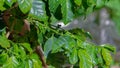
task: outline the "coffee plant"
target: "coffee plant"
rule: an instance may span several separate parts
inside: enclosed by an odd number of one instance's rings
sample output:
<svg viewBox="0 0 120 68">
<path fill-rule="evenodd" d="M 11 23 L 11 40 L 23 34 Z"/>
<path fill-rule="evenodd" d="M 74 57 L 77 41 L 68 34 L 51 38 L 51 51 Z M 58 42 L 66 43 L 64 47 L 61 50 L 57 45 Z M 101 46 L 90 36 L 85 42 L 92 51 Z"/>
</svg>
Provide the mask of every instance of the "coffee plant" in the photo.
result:
<svg viewBox="0 0 120 68">
<path fill-rule="evenodd" d="M 92 68 L 96 66 L 100 68 L 109 68 L 111 64 L 112 60 L 112 57 L 110 52 L 115 52 L 115 48 L 112 46 L 108 44 L 104 44 L 99 46 L 97 46 L 91 42 L 87 41 L 87 37 L 88 38 L 92 39 L 90 33 L 85 31 L 86 30 L 76 28 L 76 29 L 65 30 L 59 27 L 61 26 L 57 25 L 56 24 L 60 21 L 64 23 L 64 24 L 68 24 L 72 21 L 79 16 L 86 15 L 92 12 L 96 9 L 98 9 L 104 6 L 109 0 L 0 0 L 0 68 L 62 68 L 66 65 L 64 64 L 69 64 L 70 67 L 73 68 L 78 66 L 80 68 Z"/>
</svg>

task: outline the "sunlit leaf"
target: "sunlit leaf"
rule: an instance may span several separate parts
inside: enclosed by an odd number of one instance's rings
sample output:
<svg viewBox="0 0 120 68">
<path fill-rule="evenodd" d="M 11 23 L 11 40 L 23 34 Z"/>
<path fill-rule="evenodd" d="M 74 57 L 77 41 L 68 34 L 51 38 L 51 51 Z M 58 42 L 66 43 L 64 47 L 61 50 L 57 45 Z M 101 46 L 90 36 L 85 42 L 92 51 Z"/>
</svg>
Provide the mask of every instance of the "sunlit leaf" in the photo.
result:
<svg viewBox="0 0 120 68">
<path fill-rule="evenodd" d="M 19 7 L 21 11 L 25 14 L 25 13 L 29 12 L 32 6 L 32 0 L 18 0 Z"/>
<path fill-rule="evenodd" d="M 0 0 L 0 10 L 2 11 L 6 9 L 3 7 L 4 3 L 5 0 Z"/>
<path fill-rule="evenodd" d="M 109 66 L 111 64 L 112 60 L 112 55 L 111 57 L 110 51 L 104 48 L 102 48 L 102 56 L 105 62 L 105 64 Z"/>
<path fill-rule="evenodd" d="M 26 64 L 22 64 L 25 65 L 25 68 L 32 68 L 32 60 L 28 60 L 24 63 Z"/>
<path fill-rule="evenodd" d="M 108 44 L 102 44 L 101 46 L 107 49 L 112 52 L 115 52 L 116 50 L 115 46 Z"/>
<path fill-rule="evenodd" d="M 88 43 L 87 44 L 86 49 L 92 60 L 92 62 L 94 66 L 98 64 L 98 48 L 92 44 Z"/>
<path fill-rule="evenodd" d="M 81 5 L 82 1 L 83 0 L 74 0 L 75 4 L 79 6 Z"/>
<path fill-rule="evenodd" d="M 21 45 L 19 48 L 19 54 L 22 60 L 25 60 L 26 58 L 26 54 L 25 50 Z"/>
<path fill-rule="evenodd" d="M 21 46 L 22 44 L 24 48 L 26 48 L 31 54 L 32 50 L 31 45 L 28 43 L 21 43 Z"/>
<path fill-rule="evenodd" d="M 3 66 L 3 68 L 18 68 L 19 63 L 18 63 L 17 59 L 13 56 L 12 57 L 11 56 Z"/>
<path fill-rule="evenodd" d="M 39 58 L 39 56 L 35 53 L 33 53 L 30 57 L 32 60 L 32 62 L 29 62 L 29 65 L 32 64 L 33 68 L 42 68 L 42 64 Z"/>
<path fill-rule="evenodd" d="M 92 59 L 89 54 L 88 54 L 86 50 L 82 49 L 81 48 L 78 52 L 79 59 L 80 59 L 79 63 L 79 67 L 82 68 L 92 68 L 93 67 L 92 63 Z"/>
<path fill-rule="evenodd" d="M 33 63 L 33 68 L 42 68 L 42 67 L 41 63 L 38 63 L 38 61 L 34 59 L 32 59 Z"/>
<path fill-rule="evenodd" d="M 0 46 L 4 48 L 10 47 L 10 44 L 8 39 L 4 36 L 0 36 Z"/>
</svg>

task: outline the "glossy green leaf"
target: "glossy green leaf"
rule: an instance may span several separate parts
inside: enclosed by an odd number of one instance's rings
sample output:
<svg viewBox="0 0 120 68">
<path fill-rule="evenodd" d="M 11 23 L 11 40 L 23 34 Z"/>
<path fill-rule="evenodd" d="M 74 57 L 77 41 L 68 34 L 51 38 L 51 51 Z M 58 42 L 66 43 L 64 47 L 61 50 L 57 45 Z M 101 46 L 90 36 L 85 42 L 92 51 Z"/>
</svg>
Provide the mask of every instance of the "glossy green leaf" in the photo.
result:
<svg viewBox="0 0 120 68">
<path fill-rule="evenodd" d="M 74 39 L 72 37 L 65 35 L 64 36 L 60 36 L 56 41 L 52 48 L 52 53 L 53 53 L 57 52 L 61 50 L 61 48 L 65 48 L 63 49 L 70 51 L 68 52 L 72 52 L 73 46 L 74 48 L 76 44 Z"/>
<path fill-rule="evenodd" d="M 2 11 L 6 9 L 3 7 L 4 3 L 5 0 L 0 0 L 0 10 Z"/>
<path fill-rule="evenodd" d="M 0 54 L 0 64 L 4 64 L 7 60 L 8 56 L 6 53 L 2 53 L 4 54 Z"/>
<path fill-rule="evenodd" d="M 32 51 L 31 45 L 28 43 L 21 43 L 21 45 L 25 48 L 31 53 Z"/>
<path fill-rule="evenodd" d="M 85 48 L 88 53 L 90 56 L 92 60 L 92 62 L 94 66 L 98 64 L 98 47 L 97 47 L 93 44 L 92 43 L 84 42 L 84 43 L 86 47 L 87 48 Z"/>
<path fill-rule="evenodd" d="M 31 64 L 33 64 L 32 61 L 33 60 L 28 60 L 22 65 L 25 65 L 25 68 L 33 68 L 33 65 Z"/>
<path fill-rule="evenodd" d="M 33 0 L 32 7 L 29 14 L 30 17 L 35 18 L 41 21 L 46 21 L 47 19 L 47 17 L 45 7 L 45 3 L 41 0 Z"/>
<path fill-rule="evenodd" d="M 4 48 L 6 48 L 10 47 L 10 44 L 8 39 L 4 36 L 0 36 L 0 46 Z"/>
<path fill-rule="evenodd" d="M 64 36 L 60 36 L 60 38 L 59 39 L 63 42 L 64 42 L 64 46 L 62 47 L 69 51 L 72 51 L 72 48 L 75 47 L 76 43 L 75 45 L 75 40 L 71 37 L 66 35 Z M 62 43 L 62 44 L 63 44 L 63 43 Z"/>
<path fill-rule="evenodd" d="M 58 39 L 53 36 L 47 40 L 44 46 L 44 53 L 47 58 L 48 53 L 52 50 L 53 45 L 54 45 L 56 40 Z"/>
<path fill-rule="evenodd" d="M 40 63 L 38 63 L 38 61 L 34 59 L 32 59 L 33 63 L 33 68 L 42 68 L 42 64 Z"/>
<path fill-rule="evenodd" d="M 21 45 L 19 48 L 19 54 L 21 59 L 24 60 L 26 59 L 26 54 L 25 50 Z"/>
<path fill-rule="evenodd" d="M 5 2 L 10 8 L 13 4 L 14 3 L 16 2 L 16 0 L 5 0 Z"/>
<path fill-rule="evenodd" d="M 56 41 L 54 45 L 52 47 L 52 53 L 56 53 L 60 51 L 63 45 L 65 45 L 65 42 L 63 41 L 61 35 Z"/>
<path fill-rule="evenodd" d="M 107 49 L 112 52 L 116 52 L 116 50 L 115 46 L 108 44 L 102 44 L 101 46 Z"/>
<path fill-rule="evenodd" d="M 58 7 L 60 3 L 59 4 L 59 0 L 49 0 L 48 4 L 49 2 L 49 8 L 51 13 L 55 13 L 57 8 Z"/>
<path fill-rule="evenodd" d="M 60 0 L 61 4 L 61 7 L 63 19 L 64 24 L 66 24 L 73 20 L 73 16 L 74 16 L 72 11 L 71 8 L 72 8 L 70 0 Z"/>
<path fill-rule="evenodd" d="M 82 1 L 83 0 L 74 0 L 75 4 L 79 6 L 81 5 Z"/>
<path fill-rule="evenodd" d="M 92 68 L 93 67 L 92 63 L 92 59 L 89 54 L 88 54 L 86 50 L 82 49 L 81 48 L 78 52 L 79 59 L 80 59 L 79 63 L 79 67 L 82 68 Z"/>
<path fill-rule="evenodd" d="M 102 56 L 105 62 L 105 64 L 109 66 L 111 64 L 112 60 L 112 55 L 111 57 L 110 51 L 104 48 L 102 48 Z"/>
<path fill-rule="evenodd" d="M 34 68 L 42 68 L 42 64 L 40 60 L 38 55 L 35 53 L 33 53 L 30 57 L 31 60 L 32 58 L 32 62 L 28 63 L 33 65 L 31 66 Z"/>
<path fill-rule="evenodd" d="M 13 56 L 12 57 L 11 56 L 3 66 L 3 68 L 18 68 L 19 63 L 18 63 L 17 59 Z"/>
<path fill-rule="evenodd" d="M 18 0 L 19 7 L 21 11 L 25 14 L 30 11 L 30 10 L 32 6 L 32 0 Z"/>
<path fill-rule="evenodd" d="M 69 57 L 69 62 L 72 64 L 76 64 L 78 60 L 78 54 L 77 56 L 78 52 L 77 54 L 77 48 L 76 50 L 74 47 L 73 52 L 72 51 Z"/>
</svg>

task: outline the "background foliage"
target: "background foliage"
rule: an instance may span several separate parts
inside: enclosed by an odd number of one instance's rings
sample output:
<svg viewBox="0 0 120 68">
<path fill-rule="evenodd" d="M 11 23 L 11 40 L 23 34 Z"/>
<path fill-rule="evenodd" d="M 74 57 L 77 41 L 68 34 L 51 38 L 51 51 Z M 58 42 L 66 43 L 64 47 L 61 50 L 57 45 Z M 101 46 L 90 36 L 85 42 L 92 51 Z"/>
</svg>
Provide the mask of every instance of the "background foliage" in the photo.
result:
<svg viewBox="0 0 120 68">
<path fill-rule="evenodd" d="M 75 18 L 82 15 L 86 15 L 93 11 L 93 10 L 98 9 L 106 5 L 107 4 L 110 8 L 114 10 L 111 4 L 119 0 L 112 2 L 114 0 L 63 0 L 0 0 L 0 12 L 1 16 L 0 23 L 0 66 L 3 68 L 39 68 L 46 67 L 41 59 L 42 57 L 36 52 L 36 48 L 37 46 L 41 46 L 43 50 L 44 54 L 44 58 L 49 68 L 56 68 L 60 67 L 61 68 L 64 64 L 68 63 L 74 66 L 78 64 L 80 68 L 91 68 L 95 66 L 97 66 L 101 68 L 109 68 L 110 65 L 112 61 L 112 58 L 110 52 L 114 52 L 115 50 L 116 49 L 112 46 L 107 44 L 100 45 L 102 46 L 97 46 L 94 44 L 87 41 L 86 38 L 91 38 L 89 33 L 85 31 L 82 29 L 64 30 L 55 25 L 58 21 L 61 21 L 65 23 L 63 24 L 67 24 L 70 22 Z M 115 9 L 118 9 L 117 6 Z M 60 60 L 64 60 L 65 61 L 60 61 Z"/>
</svg>

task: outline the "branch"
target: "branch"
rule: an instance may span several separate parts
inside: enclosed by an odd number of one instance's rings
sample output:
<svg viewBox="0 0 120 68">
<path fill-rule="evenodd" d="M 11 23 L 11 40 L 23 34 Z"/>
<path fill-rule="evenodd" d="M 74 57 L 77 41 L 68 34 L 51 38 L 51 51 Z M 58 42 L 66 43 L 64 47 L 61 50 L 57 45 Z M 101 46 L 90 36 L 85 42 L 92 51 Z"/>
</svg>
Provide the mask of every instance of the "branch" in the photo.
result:
<svg viewBox="0 0 120 68">
<path fill-rule="evenodd" d="M 42 46 L 37 46 L 35 50 L 38 55 L 39 55 L 40 59 L 42 62 L 42 64 L 44 68 L 48 68 L 48 67 L 45 61 L 43 51 L 41 47 Z"/>
</svg>

